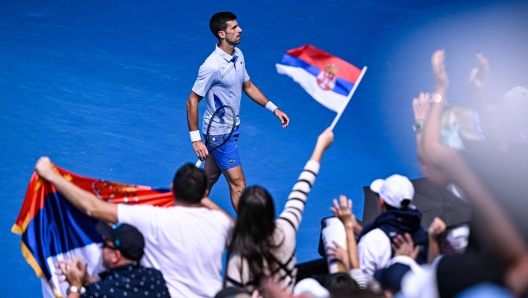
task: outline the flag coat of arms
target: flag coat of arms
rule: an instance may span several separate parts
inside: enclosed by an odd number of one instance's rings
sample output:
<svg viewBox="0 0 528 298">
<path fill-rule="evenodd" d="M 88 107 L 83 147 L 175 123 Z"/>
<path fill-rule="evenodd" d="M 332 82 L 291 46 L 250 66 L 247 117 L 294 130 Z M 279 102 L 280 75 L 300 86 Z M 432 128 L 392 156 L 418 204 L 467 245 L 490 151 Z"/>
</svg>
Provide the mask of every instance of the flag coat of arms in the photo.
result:
<svg viewBox="0 0 528 298">
<path fill-rule="evenodd" d="M 35 172 L 30 181 L 22 207 L 18 217 L 11 231 L 22 236 L 21 247 L 23 256 L 34 270 L 37 276 L 41 277 L 43 294 L 44 297 L 66 297 L 67 283 L 61 283 L 55 272 L 55 264 L 64 259 L 80 257 L 88 264 L 88 273 L 93 276 L 104 270 L 102 266 L 101 251 L 102 236 L 98 234 L 95 228 L 97 221 L 78 210 L 72 205 L 49 183 L 40 179 Z M 147 204 L 164 207 L 173 205 L 173 196 L 169 189 L 154 189 L 150 187 L 118 183 L 97 179 L 82 177 L 55 166 L 55 169 L 69 181 L 83 189 L 94 194 L 100 199 L 114 203 L 141 204 Z"/>
<path fill-rule="evenodd" d="M 329 109 L 338 113 L 344 109 L 348 102 L 356 84 L 358 84 L 362 74 L 362 70 L 343 60 L 311 45 L 305 45 L 301 47 L 289 50 L 285 53 L 280 63 L 275 65 L 278 73 L 287 75 L 302 86 L 310 95 L 320 103 Z"/>
</svg>

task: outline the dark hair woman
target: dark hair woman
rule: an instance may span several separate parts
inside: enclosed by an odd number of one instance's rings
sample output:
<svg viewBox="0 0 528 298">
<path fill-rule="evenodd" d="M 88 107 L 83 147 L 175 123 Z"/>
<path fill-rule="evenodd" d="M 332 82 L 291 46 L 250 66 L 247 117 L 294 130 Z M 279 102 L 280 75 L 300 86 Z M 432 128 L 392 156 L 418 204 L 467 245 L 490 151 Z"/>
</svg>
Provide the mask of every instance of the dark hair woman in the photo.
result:
<svg viewBox="0 0 528 298">
<path fill-rule="evenodd" d="M 329 147 L 333 140 L 333 132 L 328 128 L 318 138 L 316 146 L 310 159 L 305 166 L 288 199 L 282 212 L 279 217 L 275 219 L 275 209 L 273 201 L 269 193 L 263 188 L 259 186 L 248 187 L 241 196 L 238 208 L 238 215 L 234 229 L 231 242 L 228 248 L 228 259 L 226 273 L 226 281 L 229 285 L 241 287 L 249 291 L 259 288 L 263 277 L 272 276 L 278 280 L 283 286 L 291 290 L 296 277 L 295 260 L 296 234 L 301 221 L 308 194 L 314 182 L 320 166 L 320 162 L 324 151 Z"/>
</svg>

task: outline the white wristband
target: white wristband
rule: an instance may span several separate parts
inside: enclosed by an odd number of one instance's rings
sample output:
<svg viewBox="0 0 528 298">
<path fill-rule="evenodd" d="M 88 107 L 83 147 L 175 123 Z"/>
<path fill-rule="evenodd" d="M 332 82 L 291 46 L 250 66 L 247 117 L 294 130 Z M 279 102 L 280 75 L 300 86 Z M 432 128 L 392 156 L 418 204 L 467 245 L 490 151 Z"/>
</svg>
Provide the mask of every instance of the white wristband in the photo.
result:
<svg viewBox="0 0 528 298">
<path fill-rule="evenodd" d="M 279 108 L 278 107 L 270 101 L 269 100 L 265 107 L 268 110 L 273 113 L 275 109 Z"/>
<path fill-rule="evenodd" d="M 199 141 L 201 140 L 201 136 L 199 130 L 195 130 L 197 131 L 193 131 L 189 132 L 191 140 L 191 142 Z"/>
</svg>

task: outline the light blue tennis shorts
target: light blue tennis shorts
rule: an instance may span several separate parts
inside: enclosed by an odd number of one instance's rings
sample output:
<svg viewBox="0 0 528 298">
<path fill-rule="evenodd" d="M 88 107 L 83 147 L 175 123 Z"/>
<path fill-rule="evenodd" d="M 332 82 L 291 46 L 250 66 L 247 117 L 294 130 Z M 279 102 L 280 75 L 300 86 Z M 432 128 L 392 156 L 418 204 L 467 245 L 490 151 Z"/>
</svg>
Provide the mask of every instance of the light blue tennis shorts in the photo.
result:
<svg viewBox="0 0 528 298">
<path fill-rule="evenodd" d="M 224 170 L 236 167 L 241 164 L 238 149 L 237 143 L 240 132 L 238 126 L 237 126 L 228 141 L 224 144 L 210 153 L 214 155 L 219 169 Z M 213 144 L 208 144 L 207 148 L 210 150 L 214 147 L 214 143 L 221 143 L 227 135 L 222 135 L 220 136 L 215 136 L 214 139 Z M 204 133 L 204 140 L 206 137 Z"/>
</svg>

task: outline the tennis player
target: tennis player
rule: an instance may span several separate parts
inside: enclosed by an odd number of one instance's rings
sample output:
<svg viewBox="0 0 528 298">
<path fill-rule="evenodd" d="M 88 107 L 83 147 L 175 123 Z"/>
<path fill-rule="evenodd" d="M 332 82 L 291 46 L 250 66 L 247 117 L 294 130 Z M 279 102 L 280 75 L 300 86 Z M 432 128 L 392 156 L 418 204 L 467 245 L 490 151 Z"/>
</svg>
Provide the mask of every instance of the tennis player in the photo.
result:
<svg viewBox="0 0 528 298">
<path fill-rule="evenodd" d="M 197 157 L 201 160 L 207 159 L 204 169 L 208 179 L 208 189 L 210 190 L 223 172 L 229 185 L 233 208 L 237 209 L 239 197 L 245 188 L 245 179 L 242 169 L 237 146 L 240 120 L 239 115 L 242 91 L 255 102 L 272 112 L 282 123 L 282 127 L 286 128 L 290 122 L 288 116 L 277 108 L 259 89 L 250 79 L 245 67 L 245 60 L 241 50 L 236 47 L 241 41 L 240 36 L 242 31 L 237 22 L 235 14 L 228 12 L 220 12 L 213 15 L 210 21 L 210 29 L 218 40 L 214 51 L 200 67 L 198 75 L 186 104 L 188 126 L 193 148 Z M 202 140 L 198 124 L 198 104 L 205 96 L 207 103 L 207 108 L 203 117 L 202 133 L 205 137 L 211 116 L 217 108 L 223 105 L 230 105 L 236 113 L 236 127 L 229 141 L 209 154 L 209 150 Z"/>
</svg>

